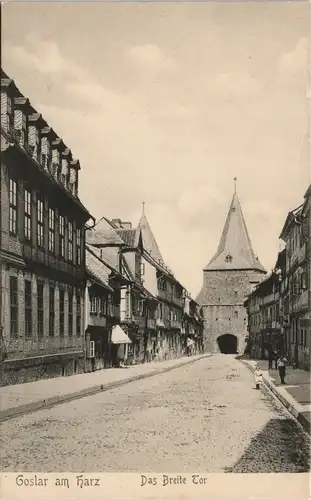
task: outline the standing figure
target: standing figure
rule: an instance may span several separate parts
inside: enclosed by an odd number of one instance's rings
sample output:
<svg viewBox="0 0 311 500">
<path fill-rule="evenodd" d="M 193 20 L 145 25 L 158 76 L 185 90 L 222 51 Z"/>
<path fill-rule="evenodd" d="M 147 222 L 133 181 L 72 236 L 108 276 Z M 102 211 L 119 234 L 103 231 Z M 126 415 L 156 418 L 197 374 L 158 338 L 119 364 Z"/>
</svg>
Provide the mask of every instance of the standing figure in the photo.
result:
<svg viewBox="0 0 311 500">
<path fill-rule="evenodd" d="M 286 363 L 287 361 L 285 357 L 281 356 L 280 356 L 277 361 L 277 367 L 278 369 L 281 382 L 281 384 L 285 384 L 286 367 Z"/>
<path fill-rule="evenodd" d="M 255 378 L 256 389 L 258 390 L 260 387 L 261 382 L 262 384 L 262 372 L 259 366 L 257 365 L 255 368 L 254 376 Z"/>
<path fill-rule="evenodd" d="M 269 347 L 268 356 L 268 370 L 273 369 L 273 364 L 274 356 L 272 347 Z"/>
<path fill-rule="evenodd" d="M 273 352 L 275 363 L 275 370 L 277 370 L 277 363 L 280 356 L 279 352 L 276 350 L 273 351 Z"/>
</svg>

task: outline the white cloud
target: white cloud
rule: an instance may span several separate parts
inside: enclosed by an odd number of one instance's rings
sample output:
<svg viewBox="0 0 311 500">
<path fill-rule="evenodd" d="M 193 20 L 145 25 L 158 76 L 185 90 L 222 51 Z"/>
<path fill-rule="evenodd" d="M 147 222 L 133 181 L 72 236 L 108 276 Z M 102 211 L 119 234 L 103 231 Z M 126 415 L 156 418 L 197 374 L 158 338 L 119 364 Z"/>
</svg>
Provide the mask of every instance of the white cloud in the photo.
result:
<svg viewBox="0 0 311 500">
<path fill-rule="evenodd" d="M 167 56 L 157 45 L 151 44 L 144 45 L 139 45 L 135 46 L 127 47 L 125 51 L 125 56 L 128 62 L 132 64 L 141 69 L 148 70 L 155 73 L 162 72 L 175 72 L 177 69 L 177 65 L 176 61 L 172 58 Z"/>
<path fill-rule="evenodd" d="M 278 67 L 281 74 L 287 73 L 291 73 L 304 72 L 308 69 L 310 69 L 310 56 L 311 58 L 310 49 L 311 51 L 310 39 L 305 38 L 301 38 L 296 45 L 293 50 L 283 54 L 280 58 Z"/>
<path fill-rule="evenodd" d="M 258 93 L 261 87 L 258 81 L 251 75 L 246 73 L 232 72 L 229 73 L 223 72 L 210 77 L 205 80 L 205 88 L 208 93 L 213 95 L 222 99 L 238 99 L 243 98 L 243 99 L 254 96 Z"/>
<path fill-rule="evenodd" d="M 56 42 L 53 41 L 43 40 L 33 34 L 28 34 L 25 38 L 25 45 L 10 45 L 5 53 L 8 58 L 13 58 L 15 62 L 21 66 L 30 68 L 47 75 L 65 75 L 75 79 L 77 78 L 82 79 L 85 77 L 85 71 L 78 66 L 73 61 L 67 60 L 63 57 Z"/>
</svg>

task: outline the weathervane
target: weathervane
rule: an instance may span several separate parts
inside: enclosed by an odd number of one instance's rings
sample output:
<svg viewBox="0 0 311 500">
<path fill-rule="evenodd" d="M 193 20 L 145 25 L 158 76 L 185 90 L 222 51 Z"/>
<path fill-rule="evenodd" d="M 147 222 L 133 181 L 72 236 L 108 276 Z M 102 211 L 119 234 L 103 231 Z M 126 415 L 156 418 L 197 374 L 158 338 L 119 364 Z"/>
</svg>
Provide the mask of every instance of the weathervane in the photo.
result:
<svg viewBox="0 0 311 500">
<path fill-rule="evenodd" d="M 236 189 L 237 177 L 234 177 L 234 191 L 236 194 Z"/>
<path fill-rule="evenodd" d="M 142 204 L 143 208 L 143 214 L 145 214 L 145 203 L 143 200 Z"/>
</svg>

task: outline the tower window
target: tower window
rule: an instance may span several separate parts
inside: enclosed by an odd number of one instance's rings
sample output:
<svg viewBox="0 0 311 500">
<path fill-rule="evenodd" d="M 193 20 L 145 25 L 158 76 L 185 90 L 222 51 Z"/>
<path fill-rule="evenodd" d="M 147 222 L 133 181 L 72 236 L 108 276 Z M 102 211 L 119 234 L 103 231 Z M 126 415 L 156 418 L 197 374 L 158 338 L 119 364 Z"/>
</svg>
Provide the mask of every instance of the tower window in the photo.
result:
<svg viewBox="0 0 311 500">
<path fill-rule="evenodd" d="M 225 257 L 225 261 L 229 263 L 233 262 L 232 261 L 232 257 L 231 254 L 229 254 Z"/>
</svg>

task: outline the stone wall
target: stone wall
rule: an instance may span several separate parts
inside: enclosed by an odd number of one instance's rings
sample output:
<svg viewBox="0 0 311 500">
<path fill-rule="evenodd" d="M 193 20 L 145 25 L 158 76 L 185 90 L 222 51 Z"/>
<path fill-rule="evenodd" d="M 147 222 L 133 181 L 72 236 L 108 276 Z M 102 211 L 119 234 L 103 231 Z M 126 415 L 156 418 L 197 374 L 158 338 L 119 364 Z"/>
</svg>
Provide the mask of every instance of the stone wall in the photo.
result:
<svg viewBox="0 0 311 500">
<path fill-rule="evenodd" d="M 243 305 L 245 298 L 251 291 L 253 284 L 261 280 L 261 275 L 252 271 L 235 271 L 204 271 L 204 289 L 203 304 L 204 326 L 204 348 L 205 352 L 219 352 L 219 348 L 217 340 L 220 336 L 227 334 L 233 335 L 237 337 L 237 349 L 239 353 L 243 353 L 246 346 L 245 339 L 247 332 L 247 312 Z"/>
</svg>

